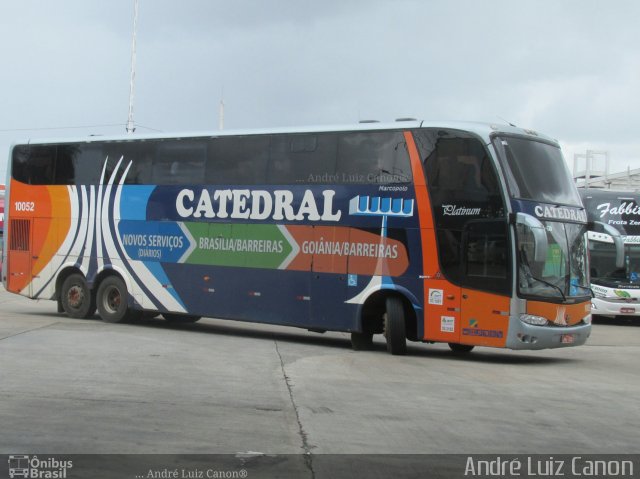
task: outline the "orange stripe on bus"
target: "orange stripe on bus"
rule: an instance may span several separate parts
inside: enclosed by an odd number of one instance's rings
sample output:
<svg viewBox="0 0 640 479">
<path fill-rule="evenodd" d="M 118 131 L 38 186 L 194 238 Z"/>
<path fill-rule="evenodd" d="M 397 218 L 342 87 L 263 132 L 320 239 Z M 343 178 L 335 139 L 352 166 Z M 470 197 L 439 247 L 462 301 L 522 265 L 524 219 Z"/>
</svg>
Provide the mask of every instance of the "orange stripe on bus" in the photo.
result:
<svg viewBox="0 0 640 479">
<path fill-rule="evenodd" d="M 426 186 L 425 177 L 417 148 L 411 132 L 405 132 L 404 134 L 408 149 L 411 165 L 419 220 L 423 258 L 423 275 L 430 277 L 434 277 L 438 272 L 439 268 L 437 256 L 437 246 L 435 236 L 431 206 Z"/>
</svg>

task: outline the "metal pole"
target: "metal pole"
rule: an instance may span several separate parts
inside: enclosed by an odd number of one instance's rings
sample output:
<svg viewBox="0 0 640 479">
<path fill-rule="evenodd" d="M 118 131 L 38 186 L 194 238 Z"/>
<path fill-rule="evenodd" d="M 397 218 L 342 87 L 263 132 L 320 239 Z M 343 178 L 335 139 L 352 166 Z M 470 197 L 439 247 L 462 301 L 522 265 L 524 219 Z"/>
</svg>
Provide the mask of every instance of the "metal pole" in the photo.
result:
<svg viewBox="0 0 640 479">
<path fill-rule="evenodd" d="M 136 53 L 136 36 L 138 12 L 138 0 L 134 0 L 134 16 L 132 40 L 131 57 L 131 68 L 130 87 L 129 104 L 128 119 L 126 129 L 127 133 L 132 134 L 135 130 L 133 116 L 133 108 L 135 85 L 135 75 Z"/>
</svg>

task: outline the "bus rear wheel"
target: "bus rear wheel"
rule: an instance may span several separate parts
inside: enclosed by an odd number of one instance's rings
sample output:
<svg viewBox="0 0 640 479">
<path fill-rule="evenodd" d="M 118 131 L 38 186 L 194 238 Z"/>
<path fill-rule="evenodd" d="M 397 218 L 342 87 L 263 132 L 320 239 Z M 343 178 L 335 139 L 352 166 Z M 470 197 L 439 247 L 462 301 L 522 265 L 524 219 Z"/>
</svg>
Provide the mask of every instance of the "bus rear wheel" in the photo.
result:
<svg viewBox="0 0 640 479">
<path fill-rule="evenodd" d="M 391 297 L 386 298 L 386 310 L 383 317 L 384 323 L 384 334 L 386 339 L 387 351 L 393 355 L 403 355 L 407 353 L 406 338 L 406 327 L 403 303 L 398 297 Z"/>
<path fill-rule="evenodd" d="M 128 292 L 125 284 L 123 280 L 116 276 L 109 276 L 102 281 L 97 292 L 97 307 L 99 314 L 103 321 L 113 323 L 124 322 L 129 318 L 128 297 Z"/>
<path fill-rule="evenodd" d="M 81 274 L 72 274 L 64 280 L 61 289 L 61 304 L 64 311 L 69 317 L 79 319 L 86 319 L 92 316 L 96 310 L 96 306 L 95 301 L 89 289 L 85 279 Z"/>
<path fill-rule="evenodd" d="M 201 318 L 200 316 L 190 315 L 179 314 L 167 313 L 163 313 L 162 315 L 166 321 L 173 324 L 188 323 L 194 323 L 200 320 Z"/>
</svg>

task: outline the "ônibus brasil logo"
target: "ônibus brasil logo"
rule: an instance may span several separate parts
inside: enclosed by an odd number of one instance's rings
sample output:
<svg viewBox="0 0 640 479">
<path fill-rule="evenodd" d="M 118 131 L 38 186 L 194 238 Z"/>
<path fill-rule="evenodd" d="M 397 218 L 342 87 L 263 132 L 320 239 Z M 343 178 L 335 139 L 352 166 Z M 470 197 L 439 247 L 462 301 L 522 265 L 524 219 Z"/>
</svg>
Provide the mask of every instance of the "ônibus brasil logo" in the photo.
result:
<svg viewBox="0 0 640 479">
<path fill-rule="evenodd" d="M 73 467 L 72 460 L 62 460 L 50 457 L 43 459 L 38 458 L 38 456 L 20 455 L 10 455 L 8 461 L 9 477 L 12 479 L 17 477 L 39 479 L 63 479 L 67 478 L 67 471 Z"/>
</svg>

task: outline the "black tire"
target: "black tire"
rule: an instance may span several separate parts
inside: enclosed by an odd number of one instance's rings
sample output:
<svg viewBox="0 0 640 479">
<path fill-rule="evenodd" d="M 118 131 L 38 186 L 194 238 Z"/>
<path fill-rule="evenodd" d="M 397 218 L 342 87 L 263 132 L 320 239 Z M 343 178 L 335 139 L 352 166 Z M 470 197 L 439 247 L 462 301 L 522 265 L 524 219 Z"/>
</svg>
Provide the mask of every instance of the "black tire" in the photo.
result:
<svg viewBox="0 0 640 479">
<path fill-rule="evenodd" d="M 115 323 L 124 322 L 130 319 L 128 303 L 128 292 L 125 284 L 123 280 L 116 276 L 109 276 L 101 282 L 96 295 L 96 300 L 98 312 L 103 321 L 111 323 Z"/>
<path fill-rule="evenodd" d="M 406 327 L 403 303 L 398 297 L 388 297 L 386 300 L 386 311 L 384 315 L 384 329 L 387 346 L 387 351 L 393 355 L 403 355 L 407 353 L 406 338 Z"/>
<path fill-rule="evenodd" d="M 371 350 L 373 347 L 373 334 L 364 332 L 351 332 L 351 344 L 353 350 Z"/>
<path fill-rule="evenodd" d="M 190 315 L 180 314 L 167 313 L 163 313 L 162 315 L 166 321 L 173 324 L 188 323 L 194 323 L 200 320 L 201 316 Z"/>
<path fill-rule="evenodd" d="M 95 300 L 89 289 L 85 279 L 81 274 L 72 274 L 64 280 L 61 289 L 60 298 L 60 302 L 64 311 L 69 317 L 79 319 L 85 319 L 94 315 L 96 310 Z"/>
<path fill-rule="evenodd" d="M 469 345 L 456 343 L 448 343 L 449 346 L 452 351 L 457 354 L 467 354 L 471 352 L 474 348 L 474 346 L 473 345 Z"/>
</svg>

